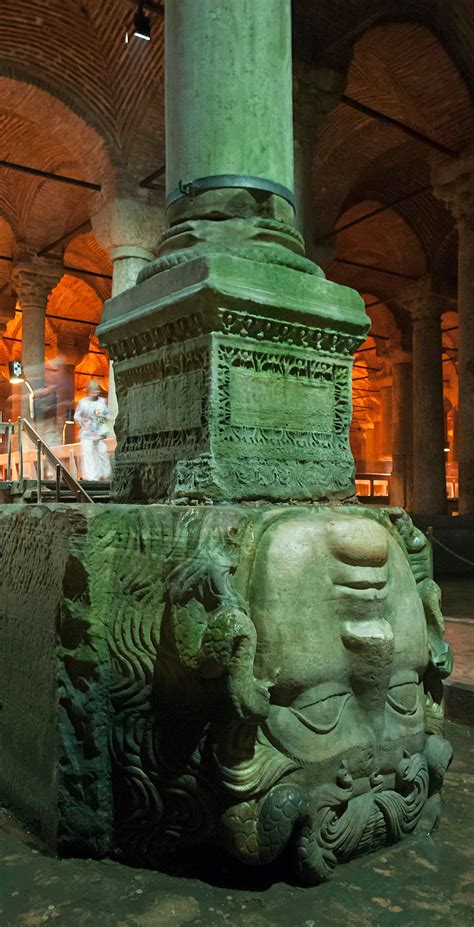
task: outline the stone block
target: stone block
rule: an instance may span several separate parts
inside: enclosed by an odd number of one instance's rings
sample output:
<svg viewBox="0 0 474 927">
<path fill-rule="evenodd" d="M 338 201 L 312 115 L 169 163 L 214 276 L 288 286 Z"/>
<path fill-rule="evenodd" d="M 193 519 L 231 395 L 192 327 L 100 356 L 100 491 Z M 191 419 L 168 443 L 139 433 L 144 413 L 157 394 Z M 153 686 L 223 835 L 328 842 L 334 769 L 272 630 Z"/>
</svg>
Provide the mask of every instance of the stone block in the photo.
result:
<svg viewBox="0 0 474 927">
<path fill-rule="evenodd" d="M 219 845 L 238 860 L 254 865 L 268 863 L 285 853 L 289 870 L 303 884 L 328 879 L 336 863 L 397 840 L 437 819 L 442 777 L 452 755 L 443 735 L 442 678 L 451 671 L 450 649 L 444 642 L 438 588 L 430 577 L 430 546 L 402 510 L 346 505 L 267 505 L 191 506 L 11 505 L 0 508 L 2 641 L 0 798 L 60 853 L 116 856 L 141 865 L 158 867 L 208 844 Z"/>
<path fill-rule="evenodd" d="M 352 351 L 364 339 L 369 323 L 361 300 L 353 291 L 326 281 L 317 267 L 295 254 L 260 242 L 245 246 L 258 252 L 259 261 L 224 253 L 176 252 L 158 259 L 160 271 L 107 304 L 99 334 L 113 359 L 120 413 L 116 425 L 118 439 L 112 492 L 116 501 L 158 501 L 164 499 L 232 500 L 343 499 L 354 494 L 354 466 L 350 445 Z M 288 266 L 277 263 L 272 250 L 266 263 L 260 255 L 272 247 Z"/>
</svg>

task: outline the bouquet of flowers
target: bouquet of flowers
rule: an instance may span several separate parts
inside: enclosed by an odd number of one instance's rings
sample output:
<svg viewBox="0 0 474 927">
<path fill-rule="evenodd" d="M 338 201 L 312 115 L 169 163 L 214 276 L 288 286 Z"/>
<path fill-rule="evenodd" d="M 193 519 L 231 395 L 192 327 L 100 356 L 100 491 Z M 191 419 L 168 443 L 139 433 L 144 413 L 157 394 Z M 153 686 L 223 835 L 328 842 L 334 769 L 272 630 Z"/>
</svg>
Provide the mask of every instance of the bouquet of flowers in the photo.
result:
<svg viewBox="0 0 474 927">
<path fill-rule="evenodd" d="M 108 413 L 104 409 L 99 407 L 100 408 L 95 409 L 94 413 L 96 432 L 100 438 L 105 438 L 109 435 L 108 417 Z"/>
</svg>

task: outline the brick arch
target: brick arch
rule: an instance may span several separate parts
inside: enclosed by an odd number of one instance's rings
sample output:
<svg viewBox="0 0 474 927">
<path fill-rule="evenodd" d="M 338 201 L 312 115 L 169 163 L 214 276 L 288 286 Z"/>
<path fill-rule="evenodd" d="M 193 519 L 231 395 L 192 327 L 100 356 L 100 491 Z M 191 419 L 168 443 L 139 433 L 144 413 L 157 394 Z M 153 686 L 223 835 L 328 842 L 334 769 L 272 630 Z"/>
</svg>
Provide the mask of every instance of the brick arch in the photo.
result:
<svg viewBox="0 0 474 927">
<path fill-rule="evenodd" d="M 36 127 L 39 132 L 47 132 L 52 137 L 56 137 L 70 153 L 71 159 L 77 163 L 88 176 L 84 173 L 83 179 L 91 179 L 91 172 L 95 175 L 92 179 L 105 183 L 113 173 L 112 161 L 117 157 L 117 149 L 108 132 L 106 124 L 100 122 L 96 127 L 89 107 L 77 107 L 77 101 L 65 100 L 61 88 L 54 84 L 48 84 L 26 68 L 16 69 L 21 72 L 16 78 L 3 73 L 2 62 L 0 57 L 0 101 L 1 111 L 22 120 L 27 124 Z"/>
<path fill-rule="evenodd" d="M 423 242 L 404 217 L 395 210 L 389 209 L 382 213 L 374 216 L 359 225 L 355 225 L 340 232 L 337 237 L 336 257 L 346 255 L 357 261 L 417 277 L 423 275 L 427 269 L 427 257 Z M 341 227 L 383 205 L 383 200 L 362 200 L 342 214 L 340 221 Z M 386 288 L 389 284 L 390 275 L 388 274 L 382 291 L 387 292 Z M 350 271 L 357 273 L 357 268 Z"/>
<path fill-rule="evenodd" d="M 309 63 L 342 70 L 350 64 L 352 47 L 368 31 L 386 23 L 421 26 L 433 33 L 470 90 L 474 92 L 474 10 L 471 0 L 452 0 L 448 3 L 433 4 L 432 0 L 407 0 L 402 4 L 397 0 L 334 0 L 323 2 L 316 0 L 300 0 L 293 10 L 293 30 L 296 46 L 301 57 Z"/>
<path fill-rule="evenodd" d="M 32 0 L 26 3 L 21 0 L 10 0 L 9 4 L 4 4 L 0 13 L 0 73 L 15 76 L 53 92 L 84 119 L 99 129 L 106 125 L 113 139 L 116 121 L 116 112 L 113 89 L 108 81 L 107 56 L 102 39 L 85 3 L 81 4 L 74 0 Z"/>
<path fill-rule="evenodd" d="M 84 280 L 67 273 L 65 273 L 50 295 L 48 300 L 47 315 L 61 315 L 67 317 L 84 319 L 90 322 L 90 326 L 69 322 L 54 320 L 54 324 L 57 329 L 69 332 L 81 332 L 88 331 L 90 337 L 95 333 L 95 325 L 99 323 L 102 310 L 102 301 L 93 287 Z"/>
<path fill-rule="evenodd" d="M 434 274 L 442 274 L 447 276 L 453 290 L 457 290 L 458 256 L 458 234 L 455 226 L 451 224 L 442 236 L 440 233 L 438 246 L 433 254 L 432 263 L 432 269 Z"/>
<path fill-rule="evenodd" d="M 73 237 L 68 243 L 64 253 L 64 265 L 83 268 L 101 274 L 112 276 L 112 265 L 106 251 L 97 241 L 92 231 L 88 230 Z M 84 277 L 80 274 L 77 279 L 84 279 L 94 291 L 102 302 L 111 297 L 111 280 L 104 279 L 97 277 Z M 72 277 L 76 276 L 71 272 Z"/>
</svg>

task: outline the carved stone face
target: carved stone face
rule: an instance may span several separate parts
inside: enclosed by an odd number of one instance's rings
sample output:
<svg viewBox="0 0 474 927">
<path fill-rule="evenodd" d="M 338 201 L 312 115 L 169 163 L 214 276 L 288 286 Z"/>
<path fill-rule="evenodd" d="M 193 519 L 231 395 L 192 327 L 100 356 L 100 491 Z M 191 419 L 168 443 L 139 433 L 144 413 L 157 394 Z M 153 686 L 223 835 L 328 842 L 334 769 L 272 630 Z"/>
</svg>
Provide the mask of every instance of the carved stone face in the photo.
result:
<svg viewBox="0 0 474 927">
<path fill-rule="evenodd" d="M 379 770 L 388 774 L 396 769 L 406 748 L 411 753 L 424 748 L 424 695 L 421 680 L 428 662 L 427 632 L 424 611 L 409 564 L 395 536 L 374 520 L 329 510 L 325 512 L 288 512 L 268 525 L 259 542 L 249 587 L 250 611 L 258 637 L 255 673 L 258 678 L 273 681 L 270 712 L 264 729 L 268 738 L 280 751 L 308 765 L 307 776 L 311 784 L 331 780 L 344 760 L 355 778 L 370 775 Z"/>
</svg>

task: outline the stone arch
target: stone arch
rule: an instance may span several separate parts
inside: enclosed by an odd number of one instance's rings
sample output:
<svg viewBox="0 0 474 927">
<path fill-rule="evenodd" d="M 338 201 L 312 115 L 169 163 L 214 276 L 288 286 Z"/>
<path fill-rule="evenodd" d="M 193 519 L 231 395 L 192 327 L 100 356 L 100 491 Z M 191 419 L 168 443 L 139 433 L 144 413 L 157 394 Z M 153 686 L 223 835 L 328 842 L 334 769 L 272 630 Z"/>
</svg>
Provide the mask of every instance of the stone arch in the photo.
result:
<svg viewBox="0 0 474 927">
<path fill-rule="evenodd" d="M 117 157 L 117 146 L 103 122 L 96 125 L 91 109 L 85 105 L 81 107 L 77 107 L 77 99 L 66 97 L 57 86 L 39 79 L 37 75 L 25 69 L 20 69 L 22 77 L 13 77 L 4 73 L 0 58 L 0 112 L 14 114 L 28 125 L 35 125 L 51 134 L 60 136 L 62 140 L 67 136 L 66 148 L 73 154 L 72 161 L 76 161 L 86 173 L 90 173 L 91 168 L 87 168 L 88 162 L 93 162 L 94 177 L 86 176 L 82 178 L 104 183 L 110 180 L 113 160 Z"/>
</svg>

